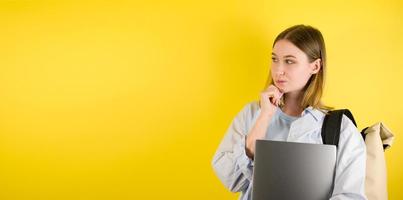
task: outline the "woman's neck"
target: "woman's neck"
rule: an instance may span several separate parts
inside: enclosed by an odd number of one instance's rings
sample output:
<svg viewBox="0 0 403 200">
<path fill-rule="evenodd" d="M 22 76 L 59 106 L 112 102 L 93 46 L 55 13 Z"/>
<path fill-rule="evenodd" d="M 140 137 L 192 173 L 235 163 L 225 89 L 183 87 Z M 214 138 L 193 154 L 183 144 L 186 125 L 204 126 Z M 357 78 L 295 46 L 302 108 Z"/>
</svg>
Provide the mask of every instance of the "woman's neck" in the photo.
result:
<svg viewBox="0 0 403 200">
<path fill-rule="evenodd" d="M 304 109 L 300 107 L 300 102 L 302 99 L 302 92 L 289 92 L 291 93 L 286 93 L 284 97 L 285 103 L 284 101 L 284 106 L 281 108 L 284 113 L 288 115 L 293 116 L 299 117 L 303 111 Z"/>
</svg>

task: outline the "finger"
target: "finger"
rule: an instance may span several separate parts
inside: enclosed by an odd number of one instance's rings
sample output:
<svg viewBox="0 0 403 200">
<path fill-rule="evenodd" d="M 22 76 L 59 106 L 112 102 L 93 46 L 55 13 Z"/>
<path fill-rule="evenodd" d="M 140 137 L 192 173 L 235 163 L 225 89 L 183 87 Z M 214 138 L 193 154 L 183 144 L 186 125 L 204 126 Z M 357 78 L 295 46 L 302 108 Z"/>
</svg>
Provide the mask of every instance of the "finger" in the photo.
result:
<svg viewBox="0 0 403 200">
<path fill-rule="evenodd" d="M 269 99 L 270 103 L 274 104 L 274 100 L 275 102 L 274 97 L 269 97 Z"/>
<path fill-rule="evenodd" d="M 275 91 L 276 91 L 276 94 L 277 92 L 280 96 L 284 93 L 282 89 L 278 88 L 277 86 L 273 86 Z"/>
<path fill-rule="evenodd" d="M 272 84 L 270 85 L 265 89 L 275 88 L 276 86 Z"/>
<path fill-rule="evenodd" d="M 284 93 L 279 90 L 277 90 L 278 99 L 279 98 L 281 98 Z"/>
<path fill-rule="evenodd" d="M 276 96 L 275 95 L 273 92 L 265 92 L 264 95 L 266 98 L 270 99 Z"/>
<path fill-rule="evenodd" d="M 271 103 L 275 105 L 277 100 L 273 95 L 271 102 L 273 102 Z"/>
<path fill-rule="evenodd" d="M 276 87 L 277 86 L 271 85 L 264 91 L 270 91 L 274 92 L 275 91 L 279 89 Z"/>
</svg>

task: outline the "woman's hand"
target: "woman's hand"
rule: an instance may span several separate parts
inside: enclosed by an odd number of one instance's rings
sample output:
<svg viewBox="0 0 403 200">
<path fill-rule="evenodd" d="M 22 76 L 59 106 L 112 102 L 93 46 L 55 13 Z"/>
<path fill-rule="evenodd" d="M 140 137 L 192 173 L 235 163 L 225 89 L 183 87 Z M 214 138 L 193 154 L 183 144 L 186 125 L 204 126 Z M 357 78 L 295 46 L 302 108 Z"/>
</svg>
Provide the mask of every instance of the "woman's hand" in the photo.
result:
<svg viewBox="0 0 403 200">
<path fill-rule="evenodd" d="M 261 112 L 256 121 L 254 125 L 248 134 L 246 138 L 246 155 L 252 159 L 254 158 L 254 153 L 256 140 L 264 138 L 270 121 L 280 102 L 280 98 L 281 98 L 283 94 L 275 85 L 270 85 L 267 89 L 261 92 L 261 96 L 259 104 L 261 109 Z"/>
<path fill-rule="evenodd" d="M 266 114 L 272 115 L 275 111 L 278 106 L 279 106 L 280 102 L 280 98 L 281 98 L 283 94 L 276 86 L 272 85 L 270 85 L 266 90 L 262 91 L 260 95 L 260 99 L 259 104 L 261 109 L 261 113 Z"/>
</svg>

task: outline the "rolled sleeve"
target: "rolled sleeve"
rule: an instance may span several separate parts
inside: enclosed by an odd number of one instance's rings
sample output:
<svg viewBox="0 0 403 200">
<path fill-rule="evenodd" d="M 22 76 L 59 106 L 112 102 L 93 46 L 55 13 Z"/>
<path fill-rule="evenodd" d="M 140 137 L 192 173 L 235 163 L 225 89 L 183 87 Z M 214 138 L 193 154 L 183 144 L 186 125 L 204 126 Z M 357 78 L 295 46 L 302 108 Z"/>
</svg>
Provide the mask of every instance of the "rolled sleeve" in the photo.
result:
<svg viewBox="0 0 403 200">
<path fill-rule="evenodd" d="M 249 110 L 249 105 L 246 105 L 238 114 L 234 119 L 231 124 L 226 133 L 215 154 L 212 161 L 212 166 L 216 174 L 221 181 L 229 190 L 233 192 L 237 192 L 246 190 L 251 181 L 253 172 L 253 161 L 246 155 L 245 146 L 246 135 L 247 133 L 246 120 Z"/>
</svg>

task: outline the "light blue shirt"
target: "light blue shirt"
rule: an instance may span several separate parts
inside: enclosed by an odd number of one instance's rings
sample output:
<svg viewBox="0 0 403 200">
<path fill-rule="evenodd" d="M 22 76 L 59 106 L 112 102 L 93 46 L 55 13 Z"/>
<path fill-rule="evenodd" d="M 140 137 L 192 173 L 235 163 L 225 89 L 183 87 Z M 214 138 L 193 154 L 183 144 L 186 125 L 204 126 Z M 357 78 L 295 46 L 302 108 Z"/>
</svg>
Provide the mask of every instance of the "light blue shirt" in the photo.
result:
<svg viewBox="0 0 403 200">
<path fill-rule="evenodd" d="M 223 184 L 232 192 L 241 192 L 240 200 L 251 200 L 253 165 L 253 161 L 246 155 L 245 148 L 245 143 L 246 137 L 249 131 L 253 126 L 260 113 L 258 102 L 251 102 L 244 107 L 233 120 L 218 148 L 211 163 L 216 174 Z M 340 134 L 339 144 L 337 149 L 335 182 L 332 196 L 329 200 L 346 200 L 350 199 L 359 200 L 366 200 L 365 191 L 366 148 L 364 141 L 360 133 L 352 122 L 347 116 L 343 116 Z M 265 139 L 270 140 L 322 144 L 321 130 L 323 121 L 325 115 L 322 111 L 308 107 L 302 113 L 300 117 L 293 117 L 286 114 L 278 107 L 270 122 L 267 130 Z"/>
</svg>

